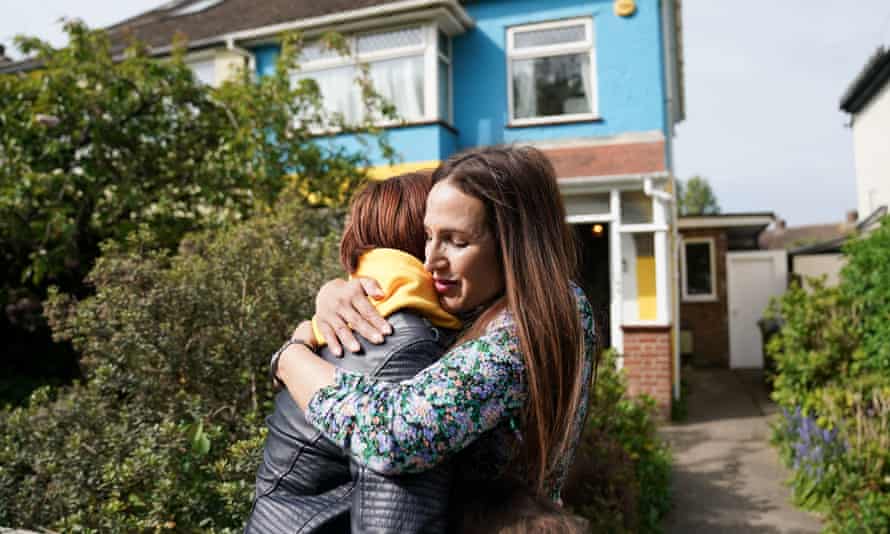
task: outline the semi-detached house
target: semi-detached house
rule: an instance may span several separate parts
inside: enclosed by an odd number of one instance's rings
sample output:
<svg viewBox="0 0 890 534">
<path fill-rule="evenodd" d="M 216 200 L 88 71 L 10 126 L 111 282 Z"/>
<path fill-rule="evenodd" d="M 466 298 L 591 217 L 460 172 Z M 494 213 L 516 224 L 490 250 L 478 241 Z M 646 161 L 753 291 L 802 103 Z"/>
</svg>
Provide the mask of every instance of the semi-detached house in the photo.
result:
<svg viewBox="0 0 890 534">
<path fill-rule="evenodd" d="M 132 35 L 148 43 L 157 56 L 168 54 L 176 32 L 189 38 L 188 61 L 199 79 L 214 85 L 239 66 L 263 76 L 272 70 L 280 50 L 279 37 L 286 30 L 301 30 L 308 41 L 295 79 L 310 77 L 318 82 L 326 106 L 356 119 L 362 113 L 353 62 L 312 42 L 325 31 L 335 30 L 346 36 L 359 61 L 367 63 L 376 89 L 394 103 L 404 122 L 384 130 L 403 162 L 393 167 L 375 154 L 375 176 L 383 177 L 407 170 L 433 167 L 457 151 L 472 147 L 510 143 L 535 145 L 550 157 L 557 171 L 569 218 L 583 246 L 583 285 L 600 314 L 604 342 L 621 352 L 633 392 L 651 394 L 666 414 L 673 395 L 679 392 L 676 210 L 673 200 L 672 141 L 675 124 L 684 118 L 679 0 L 475 0 L 185 0 L 170 3 L 107 28 L 117 43 Z M 339 136 L 335 143 L 356 143 L 355 138 Z"/>
</svg>

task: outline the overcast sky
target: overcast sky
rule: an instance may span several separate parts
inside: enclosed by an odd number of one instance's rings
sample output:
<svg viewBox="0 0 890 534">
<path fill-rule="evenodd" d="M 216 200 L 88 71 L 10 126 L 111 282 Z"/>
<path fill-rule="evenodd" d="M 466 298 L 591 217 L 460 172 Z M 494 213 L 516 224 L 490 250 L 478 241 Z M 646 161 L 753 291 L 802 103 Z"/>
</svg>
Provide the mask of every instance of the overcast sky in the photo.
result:
<svg viewBox="0 0 890 534">
<path fill-rule="evenodd" d="M 699 173 L 709 179 L 724 211 L 773 211 L 792 225 L 841 221 L 847 209 L 856 209 L 856 199 L 851 130 L 845 126 L 849 118 L 837 109 L 840 97 L 878 45 L 890 43 L 890 0 L 746 0 L 683 0 L 685 78 L 687 119 L 677 127 L 675 173 L 683 179 Z M 65 41 L 57 20 L 62 17 L 80 17 L 93 27 L 107 25 L 161 4 L 164 0 L 49 0 L 25 1 L 0 0 L 0 41 L 7 46 L 7 54 L 19 58 L 11 43 L 17 32 L 40 36 L 58 45 Z"/>
</svg>

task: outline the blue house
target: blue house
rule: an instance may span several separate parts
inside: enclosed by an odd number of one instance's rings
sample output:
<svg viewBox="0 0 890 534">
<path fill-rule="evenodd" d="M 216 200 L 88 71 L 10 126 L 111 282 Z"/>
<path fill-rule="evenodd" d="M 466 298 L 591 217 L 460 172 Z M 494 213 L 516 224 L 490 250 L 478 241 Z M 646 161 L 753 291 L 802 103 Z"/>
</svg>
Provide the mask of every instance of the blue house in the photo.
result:
<svg viewBox="0 0 890 534">
<path fill-rule="evenodd" d="M 189 37 L 188 61 L 199 78 L 213 85 L 229 74 L 234 66 L 253 70 L 259 77 L 270 72 L 280 51 L 279 37 L 284 30 L 301 30 L 308 41 L 295 80 L 308 77 L 318 82 L 326 107 L 358 120 L 363 112 L 355 78 L 356 64 L 312 41 L 331 29 L 345 35 L 359 61 L 368 64 L 375 89 L 394 103 L 404 122 L 385 125 L 385 133 L 400 156 L 394 167 L 376 155 L 372 174 L 380 178 L 408 170 L 431 168 L 455 152 L 471 147 L 508 143 L 536 145 L 550 157 L 558 174 L 570 222 L 574 225 L 584 251 L 584 285 L 592 301 L 601 309 L 606 342 L 623 353 L 633 392 L 649 392 L 666 412 L 678 391 L 678 245 L 672 171 L 673 126 L 684 117 L 679 0 L 261 0 L 177 0 L 108 28 L 113 36 L 135 36 L 148 43 L 157 55 L 167 55 L 175 32 Z M 355 138 L 339 135 L 328 142 L 355 144 Z"/>
</svg>

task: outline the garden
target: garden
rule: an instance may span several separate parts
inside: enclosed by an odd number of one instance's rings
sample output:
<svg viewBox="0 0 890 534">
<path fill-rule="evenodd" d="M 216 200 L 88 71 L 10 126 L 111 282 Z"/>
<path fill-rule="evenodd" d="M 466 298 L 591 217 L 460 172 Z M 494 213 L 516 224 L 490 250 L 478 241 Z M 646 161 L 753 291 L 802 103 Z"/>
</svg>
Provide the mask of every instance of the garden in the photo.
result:
<svg viewBox="0 0 890 534">
<path fill-rule="evenodd" d="M 811 280 L 811 289 L 806 290 L 797 284 L 771 306 L 771 313 L 785 323 L 768 345 L 768 354 L 776 363 L 773 398 L 781 408 L 782 414 L 774 429 L 773 440 L 793 474 L 790 482 L 796 504 L 822 515 L 827 533 L 869 533 L 890 532 L 890 217 L 885 217 L 879 229 L 848 242 L 844 251 L 847 261 L 838 287 L 828 287 L 820 280 Z"/>
<path fill-rule="evenodd" d="M 2 256 L 2 335 L 9 341 L 0 398 L 0 526 L 83 532 L 240 532 L 251 505 L 254 478 L 274 392 L 266 370 L 268 358 L 299 319 L 310 315 L 316 290 L 323 281 L 340 275 L 337 244 L 348 196 L 365 178 L 369 147 L 396 158 L 374 120 L 395 115 L 392 107 L 359 78 L 367 111 L 362 125 L 349 124 L 324 110 L 316 83 L 290 83 L 299 55 L 300 35 L 287 36 L 275 73 L 257 80 L 242 72 L 216 89 L 198 83 L 178 52 L 167 62 L 155 61 L 138 42 L 116 56 L 106 35 L 69 22 L 70 46 L 57 50 L 36 39 L 20 39 L 22 50 L 37 57 L 42 67 L 30 73 L 0 76 L 0 249 Z M 607 352 L 598 367 L 590 419 L 564 500 L 573 511 L 587 518 L 595 532 L 658 532 L 658 519 L 669 507 L 670 454 L 656 435 L 653 402 L 627 399 L 625 381 L 614 365 L 614 355 Z M 352 151 L 319 140 L 318 131 L 360 133 L 367 146 Z M 336 35 L 325 37 L 331 48 L 343 48 Z"/>
</svg>

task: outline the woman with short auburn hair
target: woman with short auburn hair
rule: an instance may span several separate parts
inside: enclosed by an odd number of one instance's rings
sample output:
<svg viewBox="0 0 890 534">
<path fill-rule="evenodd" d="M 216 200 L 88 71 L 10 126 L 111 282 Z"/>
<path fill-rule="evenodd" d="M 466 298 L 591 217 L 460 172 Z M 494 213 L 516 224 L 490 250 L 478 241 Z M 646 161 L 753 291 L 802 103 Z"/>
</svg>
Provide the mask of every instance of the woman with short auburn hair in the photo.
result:
<svg viewBox="0 0 890 534">
<path fill-rule="evenodd" d="M 256 479 L 256 497 L 246 526 L 245 533 L 375 532 L 426 533 L 446 531 L 451 469 L 447 464 L 421 474 L 384 477 L 354 462 L 337 446 L 312 427 L 287 391 L 277 393 L 273 414 L 267 419 L 268 433 Z M 378 346 L 366 343 L 364 353 L 338 358 L 327 348 L 320 349 L 320 356 L 338 368 L 392 382 L 407 379 L 439 358 L 453 338 L 460 321 L 440 308 L 431 280 L 422 263 L 425 241 L 422 223 L 431 180 L 429 174 L 411 173 L 380 182 L 371 182 L 354 195 L 340 245 L 340 261 L 350 275 L 370 277 L 386 289 L 386 295 L 375 302 L 376 309 L 392 322 L 397 331 Z M 295 333 L 300 343 L 305 342 L 316 350 L 322 341 L 307 321 Z M 384 507 L 367 504 L 386 502 Z"/>
</svg>

